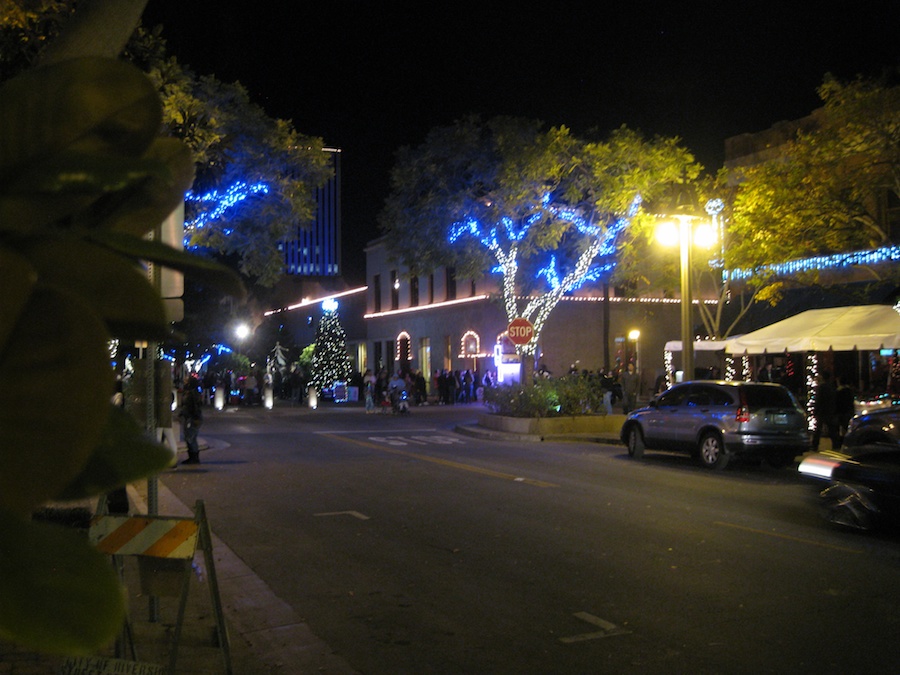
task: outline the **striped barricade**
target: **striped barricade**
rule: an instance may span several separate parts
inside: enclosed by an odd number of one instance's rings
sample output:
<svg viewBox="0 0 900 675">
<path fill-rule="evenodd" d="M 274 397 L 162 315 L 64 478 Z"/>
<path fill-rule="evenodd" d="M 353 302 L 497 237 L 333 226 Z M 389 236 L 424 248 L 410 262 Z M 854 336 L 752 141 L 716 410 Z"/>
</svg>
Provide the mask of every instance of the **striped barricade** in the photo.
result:
<svg viewBox="0 0 900 675">
<path fill-rule="evenodd" d="M 216 621 L 216 643 L 222 654 L 226 675 L 232 675 L 230 648 L 212 552 L 212 540 L 202 500 L 198 500 L 195 506 L 195 519 L 141 515 L 130 516 L 116 515 L 97 515 L 92 519 L 89 531 L 89 539 L 99 552 L 112 556 L 137 556 L 141 575 L 142 592 L 146 595 L 180 595 L 180 599 L 167 672 L 174 673 L 185 612 L 194 555 L 198 547 L 202 550 L 209 582 L 208 584 Z"/>
<path fill-rule="evenodd" d="M 144 516 L 122 516 L 100 515 L 93 517 L 89 531 L 89 538 L 100 552 L 111 555 L 133 555 L 175 559 L 188 559 L 193 558 L 197 545 L 199 527 L 195 519 L 179 519 Z"/>
</svg>

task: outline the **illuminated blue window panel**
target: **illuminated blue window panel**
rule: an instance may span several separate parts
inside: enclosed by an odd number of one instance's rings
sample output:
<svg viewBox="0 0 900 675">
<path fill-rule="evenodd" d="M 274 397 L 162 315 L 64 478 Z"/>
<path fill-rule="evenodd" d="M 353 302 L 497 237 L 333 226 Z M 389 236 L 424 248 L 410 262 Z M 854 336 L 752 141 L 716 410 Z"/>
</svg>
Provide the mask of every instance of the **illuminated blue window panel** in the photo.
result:
<svg viewBox="0 0 900 675">
<path fill-rule="evenodd" d="M 294 238 L 286 240 L 283 247 L 285 255 L 285 274 L 316 277 L 323 276 L 339 276 L 341 268 L 341 178 L 341 149 L 325 148 L 324 151 L 330 153 L 333 172 L 333 177 L 321 188 L 317 190 L 315 196 L 317 205 L 315 217 L 311 224 L 297 228 Z"/>
</svg>

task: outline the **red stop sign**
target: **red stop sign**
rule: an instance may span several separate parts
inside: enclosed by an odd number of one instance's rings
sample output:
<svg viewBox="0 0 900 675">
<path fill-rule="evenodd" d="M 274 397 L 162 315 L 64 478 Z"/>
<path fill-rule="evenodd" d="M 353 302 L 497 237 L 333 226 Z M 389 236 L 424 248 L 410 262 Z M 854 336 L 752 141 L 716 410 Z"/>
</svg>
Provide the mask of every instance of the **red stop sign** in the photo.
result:
<svg viewBox="0 0 900 675">
<path fill-rule="evenodd" d="M 523 317 L 519 317 L 512 320 L 508 325 L 508 335 L 511 341 L 517 345 L 524 345 L 531 341 L 534 333 L 534 328 L 532 323 L 527 319 Z"/>
</svg>

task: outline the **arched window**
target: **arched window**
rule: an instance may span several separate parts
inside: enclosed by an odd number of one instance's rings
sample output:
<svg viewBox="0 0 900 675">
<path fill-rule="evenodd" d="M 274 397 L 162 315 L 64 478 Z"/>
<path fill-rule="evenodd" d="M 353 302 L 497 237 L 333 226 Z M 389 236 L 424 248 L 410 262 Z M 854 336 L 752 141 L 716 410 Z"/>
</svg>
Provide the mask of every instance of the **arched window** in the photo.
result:
<svg viewBox="0 0 900 675">
<path fill-rule="evenodd" d="M 398 335 L 395 341 L 396 347 L 396 360 L 401 363 L 403 367 L 408 366 L 411 359 L 411 338 L 408 332 L 402 330 Z"/>
<path fill-rule="evenodd" d="M 461 338 L 459 358 L 476 358 L 486 356 L 482 353 L 480 336 L 476 332 L 469 330 Z"/>
</svg>

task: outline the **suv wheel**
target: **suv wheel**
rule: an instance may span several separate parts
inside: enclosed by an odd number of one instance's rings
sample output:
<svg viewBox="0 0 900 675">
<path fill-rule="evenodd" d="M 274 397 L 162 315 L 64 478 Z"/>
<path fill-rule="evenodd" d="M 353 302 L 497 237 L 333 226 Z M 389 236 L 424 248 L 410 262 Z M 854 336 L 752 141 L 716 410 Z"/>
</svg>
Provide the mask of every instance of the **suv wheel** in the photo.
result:
<svg viewBox="0 0 900 675">
<path fill-rule="evenodd" d="M 645 446 L 641 431 L 637 425 L 632 425 L 628 431 L 627 440 L 628 441 L 627 446 L 629 456 L 635 459 L 640 459 L 643 457 Z"/>
<path fill-rule="evenodd" d="M 729 460 L 729 456 L 725 449 L 721 438 L 719 434 L 715 432 L 707 432 L 700 438 L 699 453 L 699 457 L 704 466 L 708 468 L 719 469 L 724 469 Z"/>
</svg>

